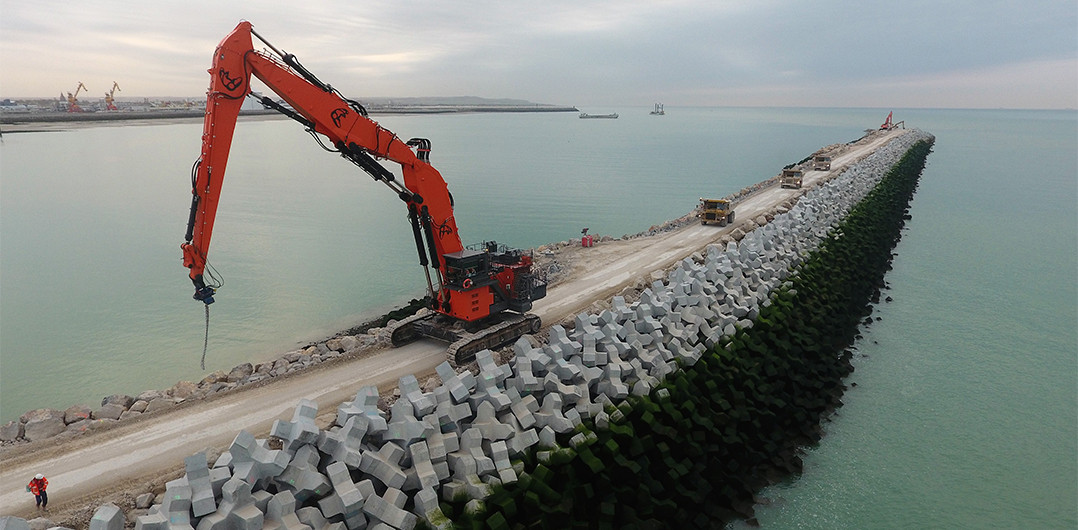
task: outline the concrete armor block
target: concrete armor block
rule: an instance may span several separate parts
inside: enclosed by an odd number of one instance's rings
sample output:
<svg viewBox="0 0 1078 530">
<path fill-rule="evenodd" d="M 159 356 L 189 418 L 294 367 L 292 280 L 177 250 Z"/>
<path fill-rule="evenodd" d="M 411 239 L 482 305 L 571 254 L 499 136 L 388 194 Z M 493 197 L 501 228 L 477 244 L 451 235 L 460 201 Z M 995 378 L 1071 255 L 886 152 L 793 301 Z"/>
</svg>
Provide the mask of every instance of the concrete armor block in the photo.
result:
<svg viewBox="0 0 1078 530">
<path fill-rule="evenodd" d="M 319 498 L 327 494 L 331 489 L 330 479 L 318 471 L 318 466 L 322 456 L 312 445 L 304 445 L 297 451 L 295 456 L 283 472 L 274 479 L 279 489 L 289 492 L 295 501 L 302 503 L 311 498 Z"/>
<path fill-rule="evenodd" d="M 322 514 L 331 521 L 339 522 L 343 521 L 350 528 L 365 528 L 367 522 L 363 512 L 366 497 L 361 488 L 353 482 L 347 467 L 343 463 L 338 462 L 328 465 L 326 470 L 333 488 L 331 493 L 318 501 Z"/>
<path fill-rule="evenodd" d="M 349 417 L 361 415 L 367 419 L 367 436 L 380 436 L 387 428 L 387 423 L 382 413 L 378 408 L 378 393 L 377 388 L 370 386 L 365 386 L 358 391 L 356 397 L 353 401 L 343 403 L 338 407 L 337 424 L 343 426 Z"/>
<path fill-rule="evenodd" d="M 95 512 L 89 523 L 89 530 L 121 530 L 124 528 L 125 518 L 123 513 L 117 505 L 111 503 L 107 503 L 99 507 Z M 29 525 L 25 526 L 29 530 Z"/>
<path fill-rule="evenodd" d="M 431 413 L 434 409 L 436 405 L 432 395 L 423 393 L 415 376 L 410 374 L 399 379 L 398 385 L 401 392 L 401 398 L 405 400 L 413 406 L 413 413 L 415 417 L 421 417 Z"/>
<path fill-rule="evenodd" d="M 365 437 L 368 421 L 366 416 L 359 415 L 349 417 L 344 426 L 330 431 L 323 431 L 318 442 L 318 450 L 327 456 L 331 462 L 342 462 L 351 469 L 355 469 L 359 467 L 362 457 L 362 445 Z M 292 458 L 294 463 L 296 458 Z"/>
<path fill-rule="evenodd" d="M 296 500 L 289 491 L 284 491 L 273 496 L 268 503 L 267 510 L 265 514 L 263 530 L 310 530 L 311 527 L 301 522 L 296 514 Z"/>
<path fill-rule="evenodd" d="M 387 487 L 398 488 L 402 487 L 407 477 L 399 465 L 405 454 L 404 449 L 392 442 L 386 442 L 377 452 L 368 450 L 363 452 L 363 458 L 360 468 L 363 472 L 379 480 Z"/>
<path fill-rule="evenodd" d="M 241 431 L 234 440 L 228 451 L 231 456 L 231 464 L 233 472 L 233 477 L 237 477 L 249 484 L 253 484 L 276 477 L 283 471 L 290 461 L 290 455 L 282 450 L 271 450 L 258 443 L 252 435 L 245 431 Z"/>
<path fill-rule="evenodd" d="M 314 422 L 317 415 L 317 403 L 308 399 L 302 399 L 295 409 L 292 420 L 288 422 L 280 420 L 274 420 L 270 434 L 284 440 L 284 449 L 293 455 L 300 446 L 307 444 L 314 444 L 318 442 L 320 430 Z"/>
</svg>

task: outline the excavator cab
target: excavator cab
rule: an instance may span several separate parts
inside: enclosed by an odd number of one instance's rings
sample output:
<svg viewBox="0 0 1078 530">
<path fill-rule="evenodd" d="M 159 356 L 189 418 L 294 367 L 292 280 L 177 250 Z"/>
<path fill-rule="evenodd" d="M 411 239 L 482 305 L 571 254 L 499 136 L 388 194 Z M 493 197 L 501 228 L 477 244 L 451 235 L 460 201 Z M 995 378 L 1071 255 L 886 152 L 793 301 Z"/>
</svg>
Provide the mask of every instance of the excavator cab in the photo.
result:
<svg viewBox="0 0 1078 530">
<path fill-rule="evenodd" d="M 490 253 L 476 250 L 466 249 L 461 251 L 444 255 L 446 266 L 446 278 L 449 285 L 464 291 L 473 289 L 485 285 L 483 282 L 488 280 L 490 275 Z"/>
</svg>

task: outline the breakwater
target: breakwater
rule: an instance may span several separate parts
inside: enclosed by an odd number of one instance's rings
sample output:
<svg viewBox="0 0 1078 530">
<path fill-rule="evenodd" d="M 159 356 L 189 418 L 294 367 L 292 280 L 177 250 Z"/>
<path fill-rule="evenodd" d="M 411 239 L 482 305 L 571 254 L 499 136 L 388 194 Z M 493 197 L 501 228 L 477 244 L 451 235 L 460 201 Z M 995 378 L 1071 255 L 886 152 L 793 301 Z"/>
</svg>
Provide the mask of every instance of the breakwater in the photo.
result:
<svg viewBox="0 0 1078 530">
<path fill-rule="evenodd" d="M 486 501 L 486 511 L 474 514 L 456 504 L 450 516 L 459 522 L 483 521 L 492 528 L 504 527 L 503 522 L 537 522 L 536 528 L 712 528 L 736 518 L 752 518 L 754 495 L 763 485 L 801 470 L 798 448 L 818 441 L 820 420 L 841 403 L 844 377 L 852 370 L 849 360 L 859 321 L 871 313 L 870 303 L 878 302 L 885 272 L 932 141 L 929 137 L 913 145 L 870 194 L 839 223 L 827 225 L 828 214 L 821 218 L 826 233 L 809 258 L 764 302 L 750 325 L 738 326 L 692 366 L 667 376 L 657 391 L 630 398 L 617 407 L 618 422 L 595 422 L 593 427 L 578 429 L 566 449 L 555 446 L 539 451 L 527 464 L 525 478 L 496 490 Z M 707 268 L 685 263 L 669 279 L 676 284 Z M 765 227 L 741 241 L 738 252 L 753 251 L 753 236 Z M 768 227 L 784 222 L 780 215 Z"/>
<path fill-rule="evenodd" d="M 359 507 L 351 505 L 329 518 L 341 518 L 358 510 L 366 517 L 402 527 L 416 520 L 405 515 L 432 505 L 428 489 L 440 490 L 444 499 L 462 495 L 482 497 L 468 502 L 472 514 L 491 509 L 492 485 L 521 484 L 543 474 L 527 470 L 528 459 L 553 469 L 560 460 L 576 461 L 571 446 L 586 447 L 590 438 L 582 429 L 593 423 L 601 433 L 604 425 L 613 431 L 629 415 L 624 404 L 630 395 L 670 394 L 665 382 L 683 366 L 698 364 L 709 347 L 735 344 L 739 331 L 754 325 L 785 273 L 829 233 L 831 225 L 845 213 L 841 199 L 855 200 L 862 188 L 845 181 L 839 190 L 810 196 L 737 244 L 711 248 L 699 261 L 688 260 L 672 271 L 667 282 L 657 282 L 632 305 L 616 298 L 610 310 L 597 315 L 581 315 L 572 329 L 554 327 L 546 345 L 519 343 L 512 361 L 500 365 L 486 356 L 477 375 L 442 373 L 441 387 L 420 389 L 415 379 L 402 378 L 402 395 L 387 418 L 371 406 L 378 396 L 366 390 L 338 410 L 338 426 L 324 431 L 312 428 L 310 404 L 301 404 L 293 421 L 275 425 L 272 439 L 257 441 L 241 434 L 228 452 L 209 469 L 205 456 L 189 460 L 187 483 L 169 483 L 168 506 L 158 506 L 153 513 L 177 518 L 182 512 L 184 487 L 191 491 L 188 515 L 193 522 L 214 520 L 205 511 L 207 482 L 225 518 L 250 514 L 248 499 L 267 517 L 287 509 L 286 480 L 278 480 L 273 467 L 283 461 L 298 468 L 316 446 L 322 459 L 344 463 L 334 469 L 311 466 L 287 476 L 308 478 L 318 484 L 317 474 L 328 480 L 335 493 L 325 496 L 320 486 L 305 494 L 292 493 L 297 516 L 313 520 L 312 503 L 324 513 L 338 504 L 331 496 L 367 499 Z M 876 168 L 890 165 L 888 158 L 875 156 L 859 177 L 871 183 Z M 258 489 L 248 490 L 240 483 L 248 481 Z M 403 513 L 389 509 L 386 503 L 405 509 Z"/>
</svg>

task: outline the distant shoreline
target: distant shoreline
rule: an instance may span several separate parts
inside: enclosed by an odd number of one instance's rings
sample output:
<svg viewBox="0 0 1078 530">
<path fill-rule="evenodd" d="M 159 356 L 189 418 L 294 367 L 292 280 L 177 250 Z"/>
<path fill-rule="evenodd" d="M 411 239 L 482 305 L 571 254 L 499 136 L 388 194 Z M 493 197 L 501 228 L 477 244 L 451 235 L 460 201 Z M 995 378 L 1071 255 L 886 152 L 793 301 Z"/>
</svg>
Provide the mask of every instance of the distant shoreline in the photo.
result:
<svg viewBox="0 0 1078 530">
<path fill-rule="evenodd" d="M 74 113 L 59 112 L 19 113 L 0 114 L 0 133 L 33 132 L 58 130 L 69 128 L 139 122 L 163 120 L 203 120 L 206 111 L 199 109 L 184 109 L 180 110 L 130 111 Z M 373 115 L 408 114 L 432 114 L 487 113 L 579 112 L 577 108 L 569 106 L 527 105 L 431 105 L 427 106 L 398 106 L 369 108 L 368 112 Z M 276 111 L 258 109 L 241 111 L 240 118 L 277 117 L 285 117 Z"/>
</svg>

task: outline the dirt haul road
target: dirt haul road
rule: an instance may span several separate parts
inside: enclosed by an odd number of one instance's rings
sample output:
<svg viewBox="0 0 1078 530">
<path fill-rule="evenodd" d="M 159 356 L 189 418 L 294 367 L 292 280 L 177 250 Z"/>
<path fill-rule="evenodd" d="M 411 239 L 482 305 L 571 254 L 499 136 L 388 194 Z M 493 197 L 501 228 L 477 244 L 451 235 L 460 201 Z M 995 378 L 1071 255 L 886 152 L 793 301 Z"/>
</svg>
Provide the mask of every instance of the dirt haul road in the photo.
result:
<svg viewBox="0 0 1078 530">
<path fill-rule="evenodd" d="M 33 496 L 25 492 L 25 486 L 36 473 L 44 473 L 50 482 L 50 520 L 89 520 L 86 511 L 126 493 L 147 491 L 150 483 L 162 490 L 164 482 L 183 475 L 183 458 L 211 447 L 218 452 L 227 448 L 242 428 L 258 437 L 267 437 L 274 419 L 290 420 L 297 403 L 304 398 L 318 402 L 320 427 L 325 428 L 332 422 L 338 404 L 352 400 L 361 386 L 376 385 L 383 396 L 392 391 L 400 377 L 414 373 L 422 382 L 445 357 L 445 344 L 421 341 L 398 348 L 379 350 L 363 356 L 315 366 L 297 374 L 179 405 L 168 411 L 120 423 L 108 429 L 58 441 L 45 440 L 3 450 L 0 454 L 0 514 L 31 518 L 35 516 Z M 676 230 L 646 237 L 598 243 L 595 247 L 562 249 L 572 270 L 567 277 L 549 290 L 547 297 L 537 302 L 533 310 L 547 324 L 557 323 L 588 309 L 596 301 L 610 299 L 643 277 L 649 285 L 651 271 L 664 269 L 717 241 L 804 191 L 774 186 L 760 191 L 735 205 L 736 222 L 727 227 L 694 223 Z M 805 175 L 805 189 L 840 173 L 844 167 L 866 156 L 904 130 L 874 133 L 834 157 L 831 171 L 808 171 Z"/>
</svg>

